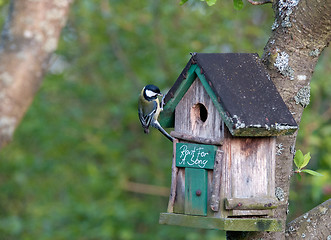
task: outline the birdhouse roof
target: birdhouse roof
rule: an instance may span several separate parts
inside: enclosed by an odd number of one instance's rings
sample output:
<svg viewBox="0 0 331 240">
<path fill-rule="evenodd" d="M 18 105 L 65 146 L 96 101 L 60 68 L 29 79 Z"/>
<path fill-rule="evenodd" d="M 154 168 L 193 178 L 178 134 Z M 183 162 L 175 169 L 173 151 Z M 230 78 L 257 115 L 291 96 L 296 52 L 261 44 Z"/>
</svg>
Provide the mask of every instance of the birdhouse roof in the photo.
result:
<svg viewBox="0 0 331 240">
<path fill-rule="evenodd" d="M 237 136 L 275 136 L 289 134 L 293 134 L 298 127 L 291 114 L 265 69 L 257 54 L 245 53 L 194 53 L 174 84 L 165 97 L 165 105 L 164 110 L 161 114 L 160 122 L 165 127 L 173 127 L 175 110 L 178 103 L 197 77 L 198 77 L 214 104 L 232 135 Z"/>
</svg>

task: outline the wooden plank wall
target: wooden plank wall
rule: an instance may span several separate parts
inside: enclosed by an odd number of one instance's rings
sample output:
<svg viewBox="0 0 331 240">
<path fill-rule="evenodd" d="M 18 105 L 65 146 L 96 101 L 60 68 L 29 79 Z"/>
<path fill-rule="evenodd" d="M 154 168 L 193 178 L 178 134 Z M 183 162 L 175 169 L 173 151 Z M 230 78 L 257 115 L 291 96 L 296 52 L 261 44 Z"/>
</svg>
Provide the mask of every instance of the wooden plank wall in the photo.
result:
<svg viewBox="0 0 331 240">
<path fill-rule="evenodd" d="M 198 77 L 193 83 L 182 99 L 178 104 L 175 111 L 175 132 L 202 138 L 215 139 L 219 139 L 219 142 L 223 137 L 222 120 L 220 115 L 216 108 L 215 108 L 211 99 L 202 85 Z M 204 123 L 202 120 L 201 122 L 200 117 L 194 109 L 196 104 L 200 103 L 206 107 L 208 116 Z"/>
<path fill-rule="evenodd" d="M 222 171 L 221 186 L 222 184 L 221 201 L 224 208 L 224 199 L 241 199 L 246 198 L 259 199 L 263 202 L 275 198 L 275 159 L 276 139 L 275 137 L 245 138 L 234 138 L 226 128 L 224 142 L 222 149 L 224 152 L 224 167 Z M 238 212 L 238 210 L 229 211 L 225 211 L 220 215 L 268 215 L 272 215 L 272 211 L 254 211 L 249 209 Z"/>
<path fill-rule="evenodd" d="M 231 142 L 231 152 L 230 156 L 231 166 L 231 194 L 232 198 L 249 198 L 270 196 L 271 193 L 274 195 L 275 186 L 274 185 L 274 173 L 273 168 L 275 160 L 275 155 L 273 153 L 275 142 L 275 138 L 233 138 Z"/>
</svg>

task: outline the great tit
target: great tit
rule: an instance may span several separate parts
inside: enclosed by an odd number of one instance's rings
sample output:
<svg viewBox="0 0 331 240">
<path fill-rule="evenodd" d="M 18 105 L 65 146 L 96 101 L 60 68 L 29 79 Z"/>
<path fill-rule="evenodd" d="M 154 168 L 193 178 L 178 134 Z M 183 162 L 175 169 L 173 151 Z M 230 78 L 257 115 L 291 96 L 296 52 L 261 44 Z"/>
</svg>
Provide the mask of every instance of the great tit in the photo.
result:
<svg viewBox="0 0 331 240">
<path fill-rule="evenodd" d="M 173 141 L 173 139 L 161 126 L 158 121 L 158 118 L 160 113 L 163 109 L 163 98 L 161 104 L 158 98 L 159 96 L 163 96 L 158 87 L 154 85 L 150 84 L 151 85 L 147 85 L 143 88 L 139 97 L 138 106 L 138 111 L 139 119 L 141 123 L 145 133 L 148 134 L 149 132 L 149 126 L 151 126 L 157 129 L 165 136 L 171 141 Z"/>
</svg>

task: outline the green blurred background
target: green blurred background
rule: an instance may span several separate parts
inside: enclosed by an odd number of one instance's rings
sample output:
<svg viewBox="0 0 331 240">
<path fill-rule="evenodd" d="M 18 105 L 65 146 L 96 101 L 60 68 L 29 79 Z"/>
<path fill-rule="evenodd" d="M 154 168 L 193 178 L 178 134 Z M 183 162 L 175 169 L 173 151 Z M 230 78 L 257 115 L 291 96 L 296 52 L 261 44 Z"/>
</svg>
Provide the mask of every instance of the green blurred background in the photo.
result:
<svg viewBox="0 0 331 240">
<path fill-rule="evenodd" d="M 172 146 L 168 140 L 155 131 L 148 135 L 144 135 L 137 116 L 137 97 L 142 87 L 148 83 L 156 83 L 165 93 L 172 85 L 190 57 L 189 52 L 257 52 L 261 55 L 271 31 L 273 16 L 271 6 L 251 6 L 246 3 L 242 11 L 235 10 L 232 1 L 219 1 L 214 7 L 208 7 L 204 2 L 191 1 L 180 7 L 179 1 L 143 0 L 122 1 L 116 0 L 77 0 L 72 7 L 70 15 L 48 73 L 33 103 L 16 132 L 13 141 L 0 152 L 0 240 L 22 239 L 27 240 L 60 239 L 188 239 L 206 239 L 211 240 L 224 239 L 224 232 L 158 225 L 158 213 L 166 211 L 168 199 L 165 193 L 170 186 Z M 330 106 L 331 98 L 331 52 L 327 50 L 320 59 L 311 84 L 311 103 L 304 112 L 298 138 L 297 149 L 312 153 L 312 159 L 308 167 L 323 173 L 323 177 L 304 176 L 300 182 L 293 178 L 290 199 L 290 220 L 331 197 L 331 110 Z M 148 195 L 130 191 L 132 182 L 153 185 Z M 2 24 L 8 11 L 8 1 L 2 1 L 1 18 Z"/>
</svg>

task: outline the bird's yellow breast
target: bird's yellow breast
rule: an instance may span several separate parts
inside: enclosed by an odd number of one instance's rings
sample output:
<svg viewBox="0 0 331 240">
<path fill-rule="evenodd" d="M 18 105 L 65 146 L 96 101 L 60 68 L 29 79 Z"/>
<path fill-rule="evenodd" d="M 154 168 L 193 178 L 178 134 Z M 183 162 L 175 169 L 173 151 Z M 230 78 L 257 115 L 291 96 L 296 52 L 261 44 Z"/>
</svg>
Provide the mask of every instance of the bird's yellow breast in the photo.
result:
<svg viewBox="0 0 331 240">
<path fill-rule="evenodd" d="M 157 120 L 161 111 L 159 99 L 154 100 L 157 102 L 157 110 L 154 116 L 155 117 L 153 118 Z"/>
</svg>

